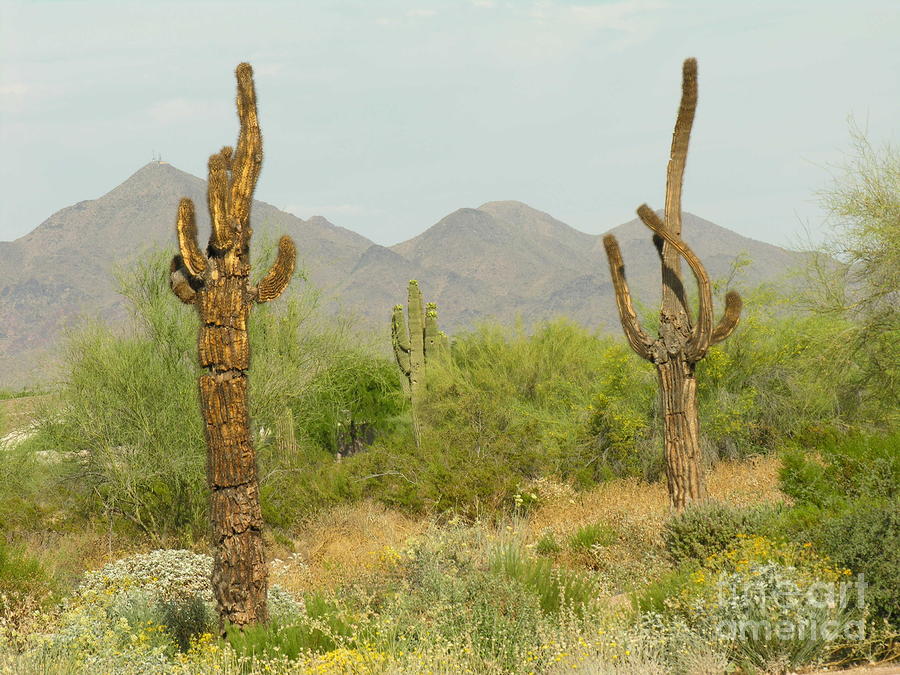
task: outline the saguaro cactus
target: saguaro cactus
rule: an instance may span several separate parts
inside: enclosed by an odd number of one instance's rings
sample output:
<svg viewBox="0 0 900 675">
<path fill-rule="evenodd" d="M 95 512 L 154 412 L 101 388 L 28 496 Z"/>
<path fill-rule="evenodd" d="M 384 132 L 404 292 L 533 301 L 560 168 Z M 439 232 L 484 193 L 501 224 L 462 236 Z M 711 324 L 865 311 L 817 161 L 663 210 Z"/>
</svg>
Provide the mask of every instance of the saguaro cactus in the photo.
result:
<svg viewBox="0 0 900 675">
<path fill-rule="evenodd" d="M 702 472 L 695 370 L 696 363 L 704 357 L 710 346 L 727 338 L 738 324 L 742 305 L 740 297 L 734 290 L 727 293 L 724 316 L 714 328 L 711 286 L 706 270 L 695 254 L 681 238 L 681 192 L 690 134 L 697 102 L 697 64 L 695 59 L 687 59 L 683 66 L 682 98 L 674 130 L 667 176 L 664 221 L 644 203 L 637 211 L 642 222 L 654 232 L 654 240 L 662 262 L 662 298 L 658 338 L 654 339 L 647 335 L 638 321 L 625 278 L 621 252 L 614 236 L 608 234 L 604 240 L 620 317 L 627 340 L 637 354 L 655 364 L 658 371 L 662 412 L 664 417 L 665 454 L 669 495 L 674 508 L 681 510 L 688 502 L 705 499 L 706 494 L 704 477 Z M 699 296 L 696 324 L 691 320 L 680 272 L 680 257 L 685 259 L 697 280 Z"/>
<path fill-rule="evenodd" d="M 429 303 L 423 308 L 423 300 L 421 291 L 416 280 L 410 280 L 408 287 L 408 331 L 403 311 L 403 306 L 399 304 L 393 308 L 392 321 L 392 342 L 397 363 L 403 377 L 403 386 L 411 402 L 414 433 L 417 444 L 419 440 L 419 419 L 417 410 L 424 384 L 425 372 L 429 360 L 435 358 L 449 346 L 449 341 L 446 335 L 438 329 L 436 303 Z"/>
<path fill-rule="evenodd" d="M 195 306 L 200 316 L 198 344 L 200 364 L 207 371 L 199 378 L 200 400 L 208 447 L 207 470 L 211 493 L 211 519 L 215 548 L 212 583 L 221 619 L 239 626 L 267 621 L 268 572 L 264 552 L 256 457 L 250 434 L 248 410 L 248 372 L 250 361 L 247 321 L 252 304 L 274 300 L 283 292 L 293 275 L 296 253 L 294 242 L 285 235 L 280 240 L 276 262 L 256 287 L 250 284 L 249 244 L 252 232 L 249 219 L 253 193 L 260 172 L 263 154 L 251 65 L 242 62 L 237 68 L 237 108 L 241 127 L 235 154 L 229 146 L 210 157 L 208 165 L 208 205 L 212 230 L 205 254 L 199 249 L 193 202 L 185 198 L 180 201 L 177 220 L 179 251 L 171 263 L 171 288 L 181 301 Z"/>
</svg>

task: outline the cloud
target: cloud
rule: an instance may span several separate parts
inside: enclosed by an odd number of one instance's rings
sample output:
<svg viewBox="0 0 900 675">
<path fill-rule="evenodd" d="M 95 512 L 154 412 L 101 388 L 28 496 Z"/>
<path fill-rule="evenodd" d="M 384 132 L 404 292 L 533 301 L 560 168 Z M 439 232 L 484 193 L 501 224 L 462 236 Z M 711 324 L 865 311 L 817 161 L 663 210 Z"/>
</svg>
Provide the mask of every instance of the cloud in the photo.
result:
<svg viewBox="0 0 900 675">
<path fill-rule="evenodd" d="M 419 8 L 408 10 L 406 14 L 409 17 L 430 17 L 436 15 L 437 11 L 433 9 L 424 9 Z"/>
</svg>

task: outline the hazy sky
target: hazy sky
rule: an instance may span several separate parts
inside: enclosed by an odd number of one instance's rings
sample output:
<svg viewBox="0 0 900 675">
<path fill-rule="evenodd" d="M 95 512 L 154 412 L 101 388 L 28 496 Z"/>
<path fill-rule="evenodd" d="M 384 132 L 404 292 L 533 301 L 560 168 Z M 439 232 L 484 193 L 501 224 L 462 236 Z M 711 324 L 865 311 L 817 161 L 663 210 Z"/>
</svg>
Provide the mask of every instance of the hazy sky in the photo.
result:
<svg viewBox="0 0 900 675">
<path fill-rule="evenodd" d="M 205 178 L 207 156 L 237 139 L 234 68 L 243 59 L 254 65 L 266 155 L 256 197 L 305 218 L 317 213 L 386 245 L 410 238 L 457 208 L 506 199 L 521 200 L 587 232 L 598 233 L 630 219 L 642 201 L 661 208 L 670 137 L 679 98 L 681 61 L 691 55 L 699 59 L 700 98 L 683 193 L 685 209 L 751 237 L 784 245 L 798 242 L 804 226 L 821 233 L 823 217 L 814 194 L 829 183 L 829 168 L 849 150 L 848 116 L 852 114 L 874 142 L 897 141 L 900 122 L 900 2 L 815 2 L 480 0 L 332 0 L 215 2 L 0 0 L 0 240 L 17 239 L 61 207 L 105 194 L 150 160 L 154 150 L 178 168 Z"/>
</svg>

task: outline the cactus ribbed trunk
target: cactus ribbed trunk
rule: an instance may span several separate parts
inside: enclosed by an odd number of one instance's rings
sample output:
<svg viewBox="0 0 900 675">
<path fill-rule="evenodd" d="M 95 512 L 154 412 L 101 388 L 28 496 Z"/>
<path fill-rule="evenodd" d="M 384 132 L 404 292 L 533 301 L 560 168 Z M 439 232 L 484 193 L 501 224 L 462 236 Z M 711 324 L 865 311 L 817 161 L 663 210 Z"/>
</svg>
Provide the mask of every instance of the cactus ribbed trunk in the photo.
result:
<svg viewBox="0 0 900 675">
<path fill-rule="evenodd" d="M 420 392 L 424 384 L 426 361 L 424 334 L 424 310 L 422 294 L 417 284 L 410 282 L 408 289 L 408 318 L 410 349 L 409 356 L 409 381 L 411 412 L 414 435 L 417 445 L 421 437 L 420 417 L 419 410 L 421 400 Z"/>
<path fill-rule="evenodd" d="M 216 546 L 212 580 L 214 593 L 222 617 L 233 624 L 242 625 L 268 621 L 267 604 L 268 575 L 262 537 L 262 517 L 259 499 L 258 470 L 250 432 L 247 370 L 250 358 L 247 323 L 252 301 L 246 292 L 249 263 L 234 255 L 231 265 L 222 257 L 211 257 L 212 279 L 197 305 L 202 321 L 199 338 L 200 364 L 209 371 L 200 377 L 200 397 L 208 447 L 208 481 L 212 493 L 210 514 L 213 536 Z"/>
<path fill-rule="evenodd" d="M 422 293 L 416 280 L 411 280 L 408 285 L 408 330 L 402 304 L 394 306 L 392 314 L 392 342 L 397 364 L 402 374 L 402 386 L 405 394 L 409 396 L 415 441 L 418 446 L 420 439 L 420 422 L 419 407 L 425 384 L 425 375 L 428 362 L 436 358 L 442 353 L 449 353 L 449 337 L 438 329 L 437 307 L 434 302 L 423 306 Z"/>
<path fill-rule="evenodd" d="M 249 284 L 250 266 L 249 247 L 252 231 L 249 220 L 252 197 L 262 162 L 262 140 L 257 117 L 255 91 L 250 64 L 242 63 L 237 68 L 238 93 L 237 106 L 241 126 L 236 153 L 229 146 L 209 158 L 208 201 L 212 230 L 205 254 L 198 245 L 193 201 L 182 198 L 178 211 L 177 230 L 180 253 L 172 260 L 170 281 L 173 292 L 183 302 L 194 306 L 200 318 L 198 348 L 200 365 L 207 371 L 199 379 L 200 401 L 207 443 L 207 474 L 211 495 L 210 518 L 215 551 L 212 582 L 221 622 L 242 626 L 267 621 L 268 572 L 265 558 L 256 456 L 250 432 L 248 371 L 250 364 L 248 321 L 251 306 L 278 298 L 293 276 L 296 254 L 293 242 L 287 237 L 281 237 L 276 262 L 256 287 Z"/>
<path fill-rule="evenodd" d="M 681 195 L 690 134 L 697 102 L 697 65 L 695 59 L 687 59 L 683 65 L 682 96 L 672 140 L 670 159 L 667 168 L 665 214 L 663 220 L 645 204 L 638 208 L 639 219 L 654 233 L 654 241 L 661 259 L 663 288 L 658 337 L 652 338 L 644 332 L 637 317 L 625 277 L 621 253 L 614 235 L 605 235 L 604 241 L 621 321 L 628 342 L 637 354 L 655 364 L 658 372 L 664 428 L 666 471 L 671 504 L 680 511 L 689 503 L 706 498 L 699 433 L 700 426 L 695 367 L 711 346 L 727 338 L 738 324 L 742 305 L 740 297 L 735 291 L 727 292 L 725 313 L 714 328 L 711 285 L 705 268 L 689 246 L 682 240 Z M 681 258 L 687 262 L 697 282 L 699 298 L 696 323 L 691 320 L 680 271 Z"/>
<path fill-rule="evenodd" d="M 697 400 L 697 385 L 694 372 L 694 365 L 684 359 L 677 358 L 658 365 L 659 390 L 664 427 L 666 470 L 668 489 L 673 507 L 680 510 L 690 502 L 705 499 L 706 495 L 701 465 L 701 453 L 699 435 L 699 412 Z"/>
</svg>

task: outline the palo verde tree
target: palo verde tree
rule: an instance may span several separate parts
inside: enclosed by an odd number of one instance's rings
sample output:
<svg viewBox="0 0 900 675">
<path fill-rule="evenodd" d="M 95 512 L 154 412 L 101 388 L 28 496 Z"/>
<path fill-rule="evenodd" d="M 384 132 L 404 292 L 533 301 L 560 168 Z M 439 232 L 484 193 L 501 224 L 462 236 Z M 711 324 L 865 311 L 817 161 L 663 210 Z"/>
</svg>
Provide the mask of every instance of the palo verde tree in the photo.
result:
<svg viewBox="0 0 900 675">
<path fill-rule="evenodd" d="M 215 548 L 212 583 L 221 620 L 238 626 L 267 621 L 268 572 L 264 554 L 257 462 L 250 434 L 248 407 L 248 374 L 250 355 L 247 325 L 251 306 L 276 299 L 288 285 L 295 267 L 296 250 L 293 241 L 285 235 L 279 241 L 277 260 L 259 284 L 251 286 L 249 248 L 252 231 L 249 218 L 254 189 L 261 169 L 263 153 L 251 65 L 242 62 L 237 68 L 237 108 L 241 127 L 235 153 L 229 146 L 210 157 L 208 165 L 208 206 L 211 222 L 211 234 L 205 254 L 199 249 L 193 202 L 182 198 L 178 209 L 177 228 L 179 252 L 171 262 L 171 288 L 180 300 L 195 307 L 200 317 L 198 344 L 200 365 L 207 371 L 199 378 L 200 400 L 208 447 L 207 466 L 208 482 L 211 489 L 211 519 Z"/>
<path fill-rule="evenodd" d="M 436 303 L 428 303 L 423 309 L 423 298 L 417 280 L 410 280 L 408 286 L 408 330 L 403 311 L 403 306 L 399 304 L 393 308 L 392 321 L 392 342 L 397 365 L 401 372 L 404 391 L 410 399 L 415 440 L 419 443 L 420 436 L 419 421 L 417 410 L 424 386 L 427 363 L 443 352 L 449 352 L 449 340 L 446 334 L 438 330 Z"/>
<path fill-rule="evenodd" d="M 682 98 L 674 131 L 667 174 L 664 220 L 644 203 L 637 211 L 642 222 L 654 232 L 654 241 L 662 262 L 662 297 L 658 338 L 651 338 L 641 327 L 634 309 L 625 276 L 621 252 L 614 236 L 607 235 L 604 240 L 620 317 L 627 340 L 637 354 L 655 364 L 657 368 L 664 425 L 666 470 L 669 494 L 674 508 L 681 510 L 690 502 L 704 499 L 706 495 L 699 439 L 699 417 L 695 368 L 711 346 L 731 335 L 739 320 L 742 304 L 740 297 L 734 290 L 727 293 L 724 316 L 714 328 L 711 284 L 705 268 L 690 248 L 681 239 L 681 193 L 690 135 L 697 103 L 697 64 L 695 59 L 687 59 L 683 66 Z M 697 280 L 699 296 L 696 322 L 692 321 L 680 272 L 680 260 L 683 256 Z"/>
</svg>

